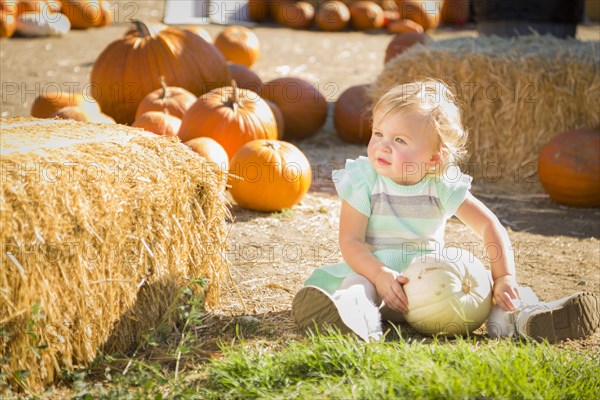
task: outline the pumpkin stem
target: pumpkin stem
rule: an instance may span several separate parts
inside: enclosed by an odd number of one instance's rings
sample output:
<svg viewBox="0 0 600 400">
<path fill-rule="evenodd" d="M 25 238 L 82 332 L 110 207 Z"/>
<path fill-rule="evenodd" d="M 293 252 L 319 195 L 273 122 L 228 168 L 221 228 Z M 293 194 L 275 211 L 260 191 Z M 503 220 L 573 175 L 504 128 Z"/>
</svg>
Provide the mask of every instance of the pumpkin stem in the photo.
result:
<svg viewBox="0 0 600 400">
<path fill-rule="evenodd" d="M 134 25 L 140 38 L 143 38 L 153 36 L 153 35 L 150 29 L 145 23 L 141 21 L 136 19 L 132 19 L 131 21 Z"/>
<path fill-rule="evenodd" d="M 239 106 L 239 89 L 238 89 L 236 81 L 232 79 L 231 85 L 233 89 L 232 95 L 229 98 L 226 103 L 227 106 L 233 109 L 234 114 L 237 113 L 237 110 Z"/>
<path fill-rule="evenodd" d="M 267 141 L 264 145 L 264 146 L 269 148 L 275 151 L 279 149 L 279 144 L 275 142 L 271 141 Z"/>
<path fill-rule="evenodd" d="M 163 102 L 164 102 L 167 96 L 167 84 L 164 75 L 161 75 L 160 77 L 161 81 L 161 85 L 163 90 L 160 97 Z"/>
</svg>

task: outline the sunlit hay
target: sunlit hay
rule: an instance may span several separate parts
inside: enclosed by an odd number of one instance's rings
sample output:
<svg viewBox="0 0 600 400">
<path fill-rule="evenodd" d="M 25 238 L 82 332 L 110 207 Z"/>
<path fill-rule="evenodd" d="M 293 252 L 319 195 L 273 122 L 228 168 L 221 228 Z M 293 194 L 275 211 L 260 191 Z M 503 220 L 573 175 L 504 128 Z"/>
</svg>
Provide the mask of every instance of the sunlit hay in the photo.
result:
<svg viewBox="0 0 600 400">
<path fill-rule="evenodd" d="M 2 267 L 0 271 L 0 367 L 14 387 L 38 389 L 55 380 L 62 370 L 89 364 L 100 350 L 129 352 L 149 329 L 155 328 L 177 296 L 179 288 L 196 278 L 206 278 L 208 282 L 206 297 L 209 306 L 218 305 L 220 286 L 229 282 L 229 272 L 225 256 L 227 229 L 226 219 L 230 217 L 222 187 L 224 177 L 183 144 L 126 126 L 28 118 L 0 119 L 2 195 L 0 199 Z M 167 317 L 167 325 L 174 326 L 177 312 Z"/>
<path fill-rule="evenodd" d="M 538 150 L 551 138 L 562 132 L 582 127 L 600 129 L 600 61 L 599 42 L 584 42 L 573 39 L 558 39 L 551 36 L 531 36 L 506 38 L 484 36 L 429 42 L 427 46 L 416 45 L 390 61 L 371 88 L 370 95 L 375 101 L 394 85 L 430 78 L 439 79 L 450 85 L 456 93 L 463 113 L 463 120 L 470 133 L 469 144 L 469 162 L 464 166 L 474 175 L 505 182 L 537 181 L 536 175 Z"/>
</svg>

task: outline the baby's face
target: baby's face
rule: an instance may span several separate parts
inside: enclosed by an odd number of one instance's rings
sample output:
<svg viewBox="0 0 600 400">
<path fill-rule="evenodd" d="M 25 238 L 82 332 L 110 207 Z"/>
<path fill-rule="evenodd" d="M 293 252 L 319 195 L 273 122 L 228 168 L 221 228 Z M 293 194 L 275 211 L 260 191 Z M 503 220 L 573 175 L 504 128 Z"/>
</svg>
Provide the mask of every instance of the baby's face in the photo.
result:
<svg viewBox="0 0 600 400">
<path fill-rule="evenodd" d="M 428 118 L 414 111 L 409 110 L 390 113 L 384 116 L 379 110 L 374 115 L 372 135 L 367 150 L 370 161 L 379 174 L 389 178 L 399 184 L 408 185 L 415 184 L 422 180 L 425 175 L 439 160 L 437 148 L 437 140 L 434 135 L 428 132 Z"/>
</svg>

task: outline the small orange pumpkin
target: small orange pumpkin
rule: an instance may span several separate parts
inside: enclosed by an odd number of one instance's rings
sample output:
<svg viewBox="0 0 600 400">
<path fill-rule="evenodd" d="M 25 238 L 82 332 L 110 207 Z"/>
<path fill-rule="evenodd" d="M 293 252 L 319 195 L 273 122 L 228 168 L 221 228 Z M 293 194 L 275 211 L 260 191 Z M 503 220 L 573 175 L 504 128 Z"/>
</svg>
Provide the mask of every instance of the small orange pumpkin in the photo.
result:
<svg viewBox="0 0 600 400">
<path fill-rule="evenodd" d="M 347 6 L 343 2 L 336 0 L 328 0 L 321 4 L 318 9 L 315 19 L 316 24 L 322 31 L 340 31 L 346 28 L 350 19 L 350 12 Z"/>
<path fill-rule="evenodd" d="M 425 34 L 417 32 L 408 32 L 404 33 L 401 33 L 394 36 L 388 45 L 386 49 L 385 60 L 385 64 L 393 58 L 401 54 L 409 48 L 415 45 L 420 44 L 425 45 L 427 37 Z"/>
<path fill-rule="evenodd" d="M 131 126 L 142 128 L 147 131 L 154 133 L 160 136 L 172 137 L 176 137 L 181 125 L 181 121 L 180 119 L 165 112 L 157 111 L 150 111 L 140 115 Z"/>
<path fill-rule="evenodd" d="M 258 139 L 276 139 L 278 135 L 276 121 L 272 111 L 266 103 L 257 93 L 243 89 L 239 89 L 233 80 L 232 87 L 218 88 L 200 97 L 184 115 L 179 133 L 180 139 L 185 142 L 198 137 L 211 137 L 223 146 L 230 158 L 247 142 Z"/>
<path fill-rule="evenodd" d="M 313 22 L 315 17 L 315 10 L 312 4 L 304 1 L 299 1 L 295 3 L 290 3 L 280 9 L 278 16 L 278 22 L 293 29 L 309 29 Z"/>
<path fill-rule="evenodd" d="M 243 65 L 229 62 L 228 67 L 233 80 L 235 80 L 239 88 L 250 90 L 257 93 L 261 93 L 263 85 L 263 83 L 259 76 L 253 71 L 247 67 Z"/>
<path fill-rule="evenodd" d="M 560 203 L 572 206 L 593 207 L 600 207 L 600 132 L 588 129 L 579 129 L 557 135 L 541 148 L 538 158 L 538 176 L 544 188 L 551 198 Z"/>
<path fill-rule="evenodd" d="M 53 116 L 56 112 L 65 107 L 72 106 L 79 106 L 87 115 L 100 113 L 100 108 L 96 100 L 88 96 L 84 96 L 80 94 L 68 92 L 48 92 L 40 95 L 34 100 L 31 110 L 31 116 L 38 118 L 48 118 Z"/>
<path fill-rule="evenodd" d="M 61 10 L 62 14 L 66 15 L 70 22 L 73 29 L 88 29 L 88 28 L 101 26 L 105 17 L 102 10 L 102 0 L 62 0 L 62 8 Z"/>
<path fill-rule="evenodd" d="M 151 92 L 142 99 L 136 111 L 136 120 L 142 114 L 151 111 L 162 111 L 181 119 L 186 111 L 197 100 L 196 96 L 187 90 L 179 87 L 169 86 L 168 87 L 163 77 L 161 80 L 162 87 Z"/>
<path fill-rule="evenodd" d="M 301 78 L 289 77 L 283 77 L 272 80 L 264 85 L 261 95 L 262 97 L 274 102 L 280 109 L 284 117 L 285 135 L 287 138 L 300 139 L 308 137 L 316 133 L 324 124 L 326 120 L 328 108 L 326 99 L 317 88 Z"/>
<path fill-rule="evenodd" d="M 82 107 L 78 106 L 68 106 L 62 108 L 52 115 L 52 118 L 69 119 L 77 121 L 86 122 L 103 123 L 114 124 L 115 122 L 112 118 L 102 113 L 94 113 L 88 114 Z"/>
<path fill-rule="evenodd" d="M 229 167 L 229 158 L 224 148 L 219 143 L 212 139 L 207 137 L 199 137 L 186 142 L 184 144 L 191 148 L 196 153 L 205 158 L 209 162 L 216 164 L 222 171 L 228 171 Z"/>
<path fill-rule="evenodd" d="M 221 52 L 224 56 L 226 60 L 249 67 L 260 57 L 260 44 L 257 36 L 249 29 L 243 26 L 233 25 L 223 29 L 215 39 L 215 45 Z"/>
<path fill-rule="evenodd" d="M 437 5 L 431 6 L 426 2 L 413 0 L 395 0 L 398 7 L 399 19 L 407 19 L 412 20 L 421 25 L 425 31 L 438 27 L 439 22 L 439 8 Z"/>
<path fill-rule="evenodd" d="M 100 4 L 101 20 L 99 26 L 107 26 L 111 24 L 114 20 L 114 14 L 113 5 L 108 1 L 103 0 Z"/>
<path fill-rule="evenodd" d="M 386 27 L 388 32 L 397 34 L 410 32 L 423 33 L 424 31 L 423 27 L 415 22 L 411 20 L 395 20 L 389 22 Z"/>
<path fill-rule="evenodd" d="M 271 12 L 270 0 L 248 0 L 247 4 L 248 16 L 251 21 L 258 22 L 263 22 L 271 17 Z"/>
<path fill-rule="evenodd" d="M 376 3 L 372 1 L 358 1 L 350 5 L 349 9 L 351 17 L 350 22 L 354 29 L 363 30 L 374 29 L 382 27 L 384 23 L 384 13 L 382 8 Z"/>
<path fill-rule="evenodd" d="M 16 31 L 17 25 L 17 15 L 16 8 L 6 8 L 0 9 L 0 38 L 5 37 L 12 37 Z"/>
<path fill-rule="evenodd" d="M 440 19 L 442 23 L 448 24 L 452 24 L 463 25 L 468 21 L 469 17 L 469 0 L 444 0 L 442 6 L 440 14 Z"/>
<path fill-rule="evenodd" d="M 295 146 L 287 142 L 275 140 L 256 140 L 245 144 L 235 155 L 230 162 L 231 186 L 230 193 L 240 207 L 263 212 L 273 212 L 292 207 L 301 201 L 310 188 L 312 177 L 311 167 L 305 155 Z"/>
<path fill-rule="evenodd" d="M 336 103 L 334 109 L 334 124 L 337 132 L 341 139 L 349 142 L 367 144 L 371 137 L 372 126 L 371 115 L 371 101 L 367 95 L 368 85 L 357 85 L 347 89 L 341 94 Z"/>
</svg>

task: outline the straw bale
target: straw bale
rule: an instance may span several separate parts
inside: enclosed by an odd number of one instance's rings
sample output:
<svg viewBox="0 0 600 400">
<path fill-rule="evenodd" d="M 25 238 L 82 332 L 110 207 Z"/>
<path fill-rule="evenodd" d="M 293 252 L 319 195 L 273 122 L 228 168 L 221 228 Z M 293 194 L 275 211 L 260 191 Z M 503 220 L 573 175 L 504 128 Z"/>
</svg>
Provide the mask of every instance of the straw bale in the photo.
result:
<svg viewBox="0 0 600 400">
<path fill-rule="evenodd" d="M 26 386 L 38 389 L 56 379 L 62 368 L 70 369 L 90 363 L 99 350 L 124 353 L 132 351 L 144 333 L 172 314 L 167 326 L 174 326 L 177 313 L 164 313 L 177 300 L 179 288 L 194 278 L 208 278 L 207 303 L 214 306 L 219 302 L 219 286 L 228 282 L 229 273 L 225 253 L 229 213 L 222 187 L 223 175 L 178 141 L 160 137 L 128 126 L 28 118 L 0 119 L 0 159 L 2 166 L 2 183 L 0 203 L 1 232 L 0 309 L 0 369 L 7 371 L 12 385 L 19 386 L 15 376 L 20 370 L 29 370 Z"/>
<path fill-rule="evenodd" d="M 439 79 L 450 85 L 457 94 L 463 116 L 463 121 L 469 132 L 469 161 L 463 166 L 473 175 L 486 177 L 493 181 L 523 183 L 532 179 L 536 182 L 537 154 L 542 145 L 561 132 L 584 127 L 598 130 L 600 126 L 600 63 L 599 42 L 584 42 L 573 39 L 558 39 L 551 36 L 530 35 L 506 39 L 493 36 L 432 41 L 426 46 L 415 46 L 388 62 L 383 71 L 372 86 L 369 94 L 375 102 L 390 88 L 398 84 L 429 78 Z"/>
</svg>

